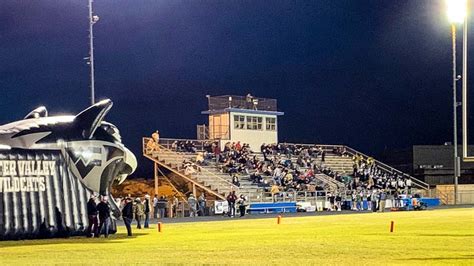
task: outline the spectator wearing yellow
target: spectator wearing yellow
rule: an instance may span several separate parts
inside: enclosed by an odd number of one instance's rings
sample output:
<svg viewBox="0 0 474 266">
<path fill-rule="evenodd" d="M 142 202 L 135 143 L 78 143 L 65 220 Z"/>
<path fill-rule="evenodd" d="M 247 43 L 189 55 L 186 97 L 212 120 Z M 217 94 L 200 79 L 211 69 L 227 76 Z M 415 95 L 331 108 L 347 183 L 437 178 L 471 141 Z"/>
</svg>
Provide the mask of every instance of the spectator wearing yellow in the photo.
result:
<svg viewBox="0 0 474 266">
<path fill-rule="evenodd" d="M 151 153 L 154 151 L 159 151 L 159 131 L 157 130 L 151 135 L 151 139 L 147 142 L 146 146 L 146 150 L 147 154 Z"/>
<path fill-rule="evenodd" d="M 271 188 L 270 192 L 271 192 L 273 202 L 277 201 L 276 200 L 276 197 L 280 191 L 278 185 L 275 183 L 274 183 Z"/>
</svg>

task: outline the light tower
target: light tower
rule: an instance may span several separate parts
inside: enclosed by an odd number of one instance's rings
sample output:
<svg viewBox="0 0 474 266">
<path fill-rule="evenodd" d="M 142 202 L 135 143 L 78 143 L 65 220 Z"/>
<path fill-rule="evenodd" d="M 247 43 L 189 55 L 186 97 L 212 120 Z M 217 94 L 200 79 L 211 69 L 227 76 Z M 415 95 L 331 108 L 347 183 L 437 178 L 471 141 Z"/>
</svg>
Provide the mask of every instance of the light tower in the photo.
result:
<svg viewBox="0 0 474 266">
<path fill-rule="evenodd" d="M 89 0 L 89 6 L 88 4 L 89 10 L 89 42 L 90 46 L 89 55 L 89 59 L 88 63 L 90 66 L 90 77 L 91 101 L 91 105 L 95 104 L 95 92 L 94 61 L 94 51 L 93 38 L 94 40 L 93 33 L 93 25 L 99 20 L 98 16 L 93 14 L 93 0 Z"/>
<path fill-rule="evenodd" d="M 458 178 L 460 174 L 460 161 L 458 156 L 457 125 L 457 106 L 458 106 L 456 89 L 457 85 L 457 81 L 459 78 L 456 72 L 456 24 L 460 24 L 464 23 L 464 33 L 463 40 L 466 45 L 467 39 L 467 23 L 465 22 L 466 18 L 467 0 L 446 0 L 448 18 L 451 24 L 452 38 L 453 68 L 452 78 L 453 100 L 453 143 L 454 153 L 453 155 L 454 159 L 453 163 L 454 181 L 454 203 L 457 204 L 458 200 Z M 463 75 L 462 77 L 463 83 L 463 153 L 465 158 L 467 155 L 467 144 L 465 148 L 464 146 L 465 141 L 468 134 L 464 135 L 464 131 L 467 125 L 464 124 L 465 114 L 464 110 L 467 110 L 465 90 L 465 84 L 467 84 L 467 70 L 463 59 Z M 467 51 L 465 51 L 466 47 L 463 47 L 463 58 L 467 57 Z"/>
</svg>

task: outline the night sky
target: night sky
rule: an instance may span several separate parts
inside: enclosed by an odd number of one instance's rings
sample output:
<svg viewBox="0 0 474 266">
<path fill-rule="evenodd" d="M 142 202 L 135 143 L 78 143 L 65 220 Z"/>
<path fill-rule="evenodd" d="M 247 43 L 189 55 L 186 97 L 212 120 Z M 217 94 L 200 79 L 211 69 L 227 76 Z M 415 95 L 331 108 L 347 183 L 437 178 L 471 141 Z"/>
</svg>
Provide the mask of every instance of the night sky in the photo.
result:
<svg viewBox="0 0 474 266">
<path fill-rule="evenodd" d="M 95 26 L 96 87 L 97 99 L 110 98 L 116 104 L 106 119 L 120 128 L 126 145 L 132 148 L 142 164 L 137 175 L 144 175 L 152 169 L 141 157 L 141 137 L 159 128 L 162 137 L 196 138 L 196 124 L 205 123 L 206 117 L 199 113 L 207 107 L 206 95 L 245 94 L 278 99 L 279 110 L 286 113 L 279 122 L 280 141 L 332 144 L 345 144 L 371 154 L 377 154 L 386 149 L 405 148 L 415 144 L 441 144 L 452 139 L 451 39 L 450 26 L 445 15 L 443 0 L 383 1 L 379 0 L 277 1 L 224 1 L 96 0 L 94 6 L 100 20 Z M 51 114 L 76 113 L 89 106 L 89 69 L 84 57 L 88 56 L 88 15 L 87 0 L 2 0 L 0 4 L 0 124 L 20 119 L 39 104 L 47 106 Z M 461 53 L 461 41 L 457 52 Z"/>
</svg>

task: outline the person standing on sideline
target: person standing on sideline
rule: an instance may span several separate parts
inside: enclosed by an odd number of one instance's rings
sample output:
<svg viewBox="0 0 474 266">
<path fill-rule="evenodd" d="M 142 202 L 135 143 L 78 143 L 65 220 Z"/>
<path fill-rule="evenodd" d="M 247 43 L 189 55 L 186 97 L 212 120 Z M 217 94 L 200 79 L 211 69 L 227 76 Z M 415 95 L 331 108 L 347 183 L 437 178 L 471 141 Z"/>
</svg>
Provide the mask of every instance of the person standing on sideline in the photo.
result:
<svg viewBox="0 0 474 266">
<path fill-rule="evenodd" d="M 379 195 L 378 194 L 377 190 L 373 190 L 372 194 L 371 195 L 371 203 L 372 201 L 371 205 L 372 209 L 373 212 L 377 212 L 378 207 L 377 204 Z"/>
<path fill-rule="evenodd" d="M 235 203 L 237 199 L 237 197 L 235 193 L 235 191 L 230 191 L 228 195 L 226 199 L 227 199 L 228 205 L 228 216 L 230 217 L 234 217 L 235 215 Z"/>
<path fill-rule="evenodd" d="M 188 202 L 190 209 L 190 217 L 194 217 L 197 216 L 197 208 L 196 210 L 197 201 L 192 192 L 188 198 Z"/>
<path fill-rule="evenodd" d="M 372 209 L 372 193 L 369 189 L 369 191 L 366 191 L 367 208 L 368 211 L 371 211 Z"/>
<path fill-rule="evenodd" d="M 385 191 L 383 189 L 380 194 L 380 203 L 379 210 L 380 212 L 384 212 L 385 210 L 385 206 L 387 195 Z"/>
<path fill-rule="evenodd" d="M 95 201 L 96 197 L 92 194 L 87 204 L 88 222 L 87 237 L 98 236 L 99 234 L 98 227 L 97 210 L 97 206 Z M 93 230 L 92 232 L 92 228 L 93 226 Z"/>
<path fill-rule="evenodd" d="M 133 206 L 131 198 L 127 197 L 125 200 L 125 204 L 123 209 L 122 210 L 122 217 L 127 230 L 127 234 L 128 236 L 132 236 L 131 221 L 132 223 L 133 217 Z"/>
<path fill-rule="evenodd" d="M 342 198 L 340 193 L 338 193 L 335 199 L 336 203 L 336 207 L 337 211 L 341 211 L 342 204 L 341 206 L 341 204 Z"/>
<path fill-rule="evenodd" d="M 165 218 L 165 210 L 167 205 L 167 201 L 165 197 L 164 196 L 160 196 L 162 197 L 158 200 L 158 202 L 159 218 L 161 219 Z"/>
<path fill-rule="evenodd" d="M 101 201 L 97 206 L 97 211 L 98 209 L 100 223 L 98 229 L 99 233 L 97 236 L 98 238 L 101 233 L 101 231 L 103 228 L 105 237 L 107 238 L 109 234 L 110 220 L 110 208 L 107 202 L 108 198 L 107 196 L 102 196 L 102 200 Z"/>
<path fill-rule="evenodd" d="M 205 216 L 206 201 L 205 197 L 205 193 L 203 191 L 200 196 L 198 200 L 200 216 Z"/>
<path fill-rule="evenodd" d="M 147 194 L 145 195 L 144 208 L 144 216 L 145 214 L 144 228 L 149 228 L 149 224 L 150 206 L 150 198 L 149 194 Z"/>
<path fill-rule="evenodd" d="M 237 201 L 238 207 L 239 207 L 240 217 L 244 217 L 246 212 L 246 205 L 245 201 L 246 201 L 245 197 L 242 193 Z"/>
<path fill-rule="evenodd" d="M 135 200 L 134 209 L 133 213 L 134 211 L 135 218 L 137 222 L 137 229 L 141 229 L 141 220 L 144 215 L 144 206 L 141 201 L 139 197 L 138 196 Z"/>
<path fill-rule="evenodd" d="M 153 202 L 154 219 L 157 219 L 158 217 L 158 197 L 155 193 L 154 197 Z"/>
<path fill-rule="evenodd" d="M 179 201 L 175 194 L 172 199 L 171 205 L 172 213 L 172 217 L 176 218 L 177 216 L 179 204 Z"/>
</svg>

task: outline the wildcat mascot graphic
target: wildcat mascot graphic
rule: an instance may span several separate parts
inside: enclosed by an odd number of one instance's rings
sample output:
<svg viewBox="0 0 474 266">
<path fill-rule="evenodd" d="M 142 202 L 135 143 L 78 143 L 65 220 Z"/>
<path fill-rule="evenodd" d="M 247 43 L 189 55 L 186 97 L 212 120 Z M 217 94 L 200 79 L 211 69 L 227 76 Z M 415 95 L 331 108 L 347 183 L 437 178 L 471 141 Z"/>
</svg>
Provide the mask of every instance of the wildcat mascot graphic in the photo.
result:
<svg viewBox="0 0 474 266">
<path fill-rule="evenodd" d="M 123 145 L 119 131 L 114 125 L 103 120 L 112 106 L 111 100 L 104 100 L 93 105 L 74 116 L 49 116 L 45 107 L 40 107 L 32 111 L 22 120 L 0 126 L 0 239 L 42 238 L 75 235 L 83 235 L 88 224 L 87 215 L 87 202 L 92 194 L 107 196 L 112 212 L 112 219 L 120 218 L 120 210 L 110 194 L 110 188 L 113 182 L 121 183 L 136 169 L 137 161 L 132 152 Z M 115 228 L 114 222 L 111 228 Z"/>
</svg>

